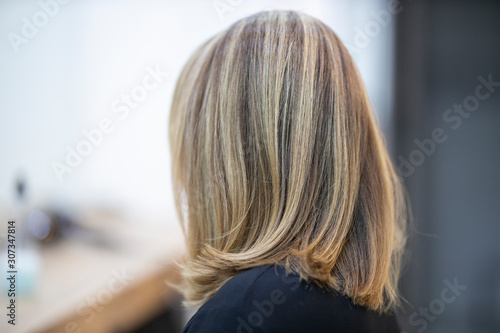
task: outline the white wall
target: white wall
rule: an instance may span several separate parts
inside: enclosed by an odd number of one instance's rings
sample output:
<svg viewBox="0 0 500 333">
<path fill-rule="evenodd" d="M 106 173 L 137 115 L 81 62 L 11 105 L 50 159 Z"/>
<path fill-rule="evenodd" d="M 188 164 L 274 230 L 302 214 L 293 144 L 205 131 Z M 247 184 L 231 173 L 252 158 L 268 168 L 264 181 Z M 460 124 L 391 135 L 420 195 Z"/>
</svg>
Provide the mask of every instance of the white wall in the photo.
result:
<svg viewBox="0 0 500 333">
<path fill-rule="evenodd" d="M 332 27 L 352 51 L 384 126 L 388 128 L 391 103 L 392 30 L 394 26 L 394 15 L 389 15 L 388 24 L 378 23 L 380 29 L 363 40 L 358 32 L 377 24 L 371 10 L 387 10 L 385 1 L 313 1 L 252 1 L 248 0 L 192 1 L 73 1 L 50 8 L 54 13 L 43 26 L 15 50 L 10 40 L 12 33 L 22 36 L 23 17 L 33 22 L 33 15 L 43 24 L 42 4 L 49 4 L 56 0 L 29 1 L 0 1 L 0 122 L 0 210 L 8 211 L 14 202 L 13 191 L 14 178 L 22 169 L 28 181 L 31 203 L 62 202 L 75 206 L 98 204 L 120 207 L 133 214 L 145 217 L 174 217 L 171 189 L 169 159 L 166 136 L 167 117 L 175 80 L 191 52 L 206 39 L 240 18 L 264 9 L 298 9 L 319 18 Z M 65 163 L 67 145 L 74 149 L 85 138 L 81 131 L 97 128 L 104 118 L 109 119 L 114 129 L 112 133 L 104 134 L 102 141 L 81 163 L 59 181 L 53 169 L 53 161 Z M 113 104 L 143 82 L 149 70 L 157 68 L 170 74 L 157 87 L 148 92 L 144 100 L 124 118 L 113 112 Z"/>
</svg>

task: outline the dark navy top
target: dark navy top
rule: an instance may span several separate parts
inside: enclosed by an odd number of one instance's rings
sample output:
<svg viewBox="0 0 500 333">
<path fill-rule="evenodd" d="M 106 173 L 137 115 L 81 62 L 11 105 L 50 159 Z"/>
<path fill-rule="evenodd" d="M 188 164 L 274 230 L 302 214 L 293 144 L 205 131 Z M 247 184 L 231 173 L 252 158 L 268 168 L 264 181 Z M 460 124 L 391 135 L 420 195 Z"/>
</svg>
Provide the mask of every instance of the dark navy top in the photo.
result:
<svg viewBox="0 0 500 333">
<path fill-rule="evenodd" d="M 299 280 L 299 275 L 293 274 L 286 275 L 284 268 L 276 265 L 263 265 L 244 272 L 232 278 L 219 289 L 214 296 L 201 306 L 182 331 L 184 333 L 242 333 L 275 332 L 297 333 L 301 332 L 314 333 L 325 332 L 348 333 L 387 333 L 400 332 L 397 322 L 394 316 L 386 314 L 382 315 L 360 306 L 354 305 L 350 299 L 338 293 L 325 291 L 313 283 L 308 283 Z"/>
</svg>

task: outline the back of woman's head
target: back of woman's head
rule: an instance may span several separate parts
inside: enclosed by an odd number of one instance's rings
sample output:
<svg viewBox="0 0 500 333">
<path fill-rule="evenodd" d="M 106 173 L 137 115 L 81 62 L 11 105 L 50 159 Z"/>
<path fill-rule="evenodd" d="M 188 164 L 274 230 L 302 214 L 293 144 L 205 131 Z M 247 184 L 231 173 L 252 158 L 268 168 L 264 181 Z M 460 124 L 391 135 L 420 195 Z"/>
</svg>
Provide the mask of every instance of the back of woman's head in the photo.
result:
<svg viewBox="0 0 500 333">
<path fill-rule="evenodd" d="M 351 297 L 355 303 L 379 310 L 389 309 L 397 299 L 397 284 L 404 241 L 404 201 L 401 187 L 374 119 L 362 81 L 348 52 L 334 32 L 319 20 L 294 11 L 274 11 L 259 13 L 239 21 L 201 46 L 187 63 L 177 83 L 171 110 L 169 131 L 173 166 L 174 190 L 178 212 L 187 237 L 187 259 L 183 267 L 186 299 L 192 304 L 201 304 L 214 294 L 228 279 L 247 269 L 264 264 L 278 263 L 320 285 L 333 288 Z"/>
</svg>

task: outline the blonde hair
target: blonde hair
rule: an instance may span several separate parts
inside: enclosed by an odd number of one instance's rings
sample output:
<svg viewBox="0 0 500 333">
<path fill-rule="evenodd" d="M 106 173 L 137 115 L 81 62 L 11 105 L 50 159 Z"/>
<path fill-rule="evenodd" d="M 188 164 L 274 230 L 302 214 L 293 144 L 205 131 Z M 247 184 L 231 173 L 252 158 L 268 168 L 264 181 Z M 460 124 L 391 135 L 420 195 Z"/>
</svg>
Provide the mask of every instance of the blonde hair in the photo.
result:
<svg viewBox="0 0 500 333">
<path fill-rule="evenodd" d="M 178 80 L 172 104 L 169 125 L 175 201 L 187 243 L 187 261 L 183 264 L 184 292 L 188 305 L 199 305 L 208 300 L 224 283 L 237 274 L 260 265 L 277 263 L 299 274 L 301 278 L 344 293 L 357 304 L 379 311 L 389 310 L 398 300 L 397 285 L 405 239 L 405 202 L 402 189 L 373 116 L 367 95 L 353 60 L 335 33 L 322 22 L 304 14 L 291 11 L 272 11 L 259 13 L 239 21 L 201 46 L 188 61 Z"/>
</svg>

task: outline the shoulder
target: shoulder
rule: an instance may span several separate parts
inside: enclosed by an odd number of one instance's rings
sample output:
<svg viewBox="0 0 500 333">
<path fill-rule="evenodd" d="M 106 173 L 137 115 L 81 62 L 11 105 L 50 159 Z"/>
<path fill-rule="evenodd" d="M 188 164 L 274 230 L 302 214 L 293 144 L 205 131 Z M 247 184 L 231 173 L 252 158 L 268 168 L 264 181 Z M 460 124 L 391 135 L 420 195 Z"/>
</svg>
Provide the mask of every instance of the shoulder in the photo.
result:
<svg viewBox="0 0 500 333">
<path fill-rule="evenodd" d="M 202 306 L 186 325 L 183 332 L 189 333 L 210 332 L 243 332 L 247 333 L 268 332 L 329 332 L 333 330 L 337 332 L 382 332 L 386 333 L 399 332 L 395 318 L 387 315 L 379 315 L 362 307 L 356 306 L 346 297 L 337 293 L 323 290 L 313 284 L 309 284 L 300 280 L 297 274 L 287 274 L 282 267 L 273 265 L 263 265 L 237 275 L 224 284 L 214 296 Z"/>
</svg>

